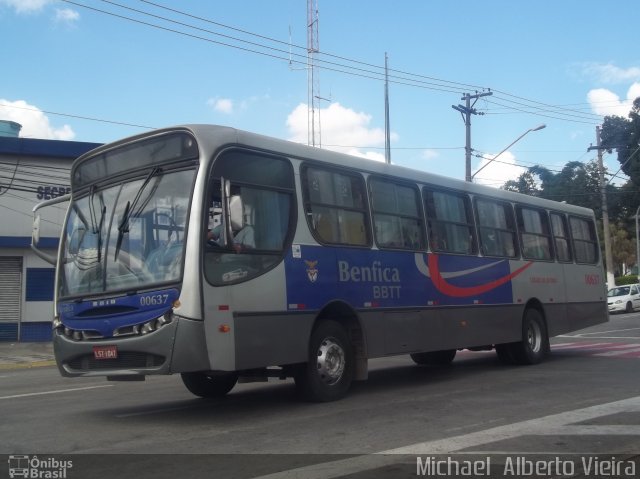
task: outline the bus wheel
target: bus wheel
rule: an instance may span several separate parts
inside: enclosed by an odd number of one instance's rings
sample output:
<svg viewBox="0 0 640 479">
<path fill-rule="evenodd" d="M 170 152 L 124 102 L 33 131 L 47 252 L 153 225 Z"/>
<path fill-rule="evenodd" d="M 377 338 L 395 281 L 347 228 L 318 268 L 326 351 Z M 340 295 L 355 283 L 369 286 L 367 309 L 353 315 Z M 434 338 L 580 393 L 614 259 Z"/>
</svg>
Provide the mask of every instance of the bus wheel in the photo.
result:
<svg viewBox="0 0 640 479">
<path fill-rule="evenodd" d="M 454 360 L 456 353 L 456 349 L 450 350 L 445 350 L 429 352 L 417 353 L 410 354 L 411 359 L 418 365 L 432 365 L 443 366 L 448 365 Z"/>
<path fill-rule="evenodd" d="M 523 319 L 522 332 L 522 341 L 511 344 L 511 353 L 517 363 L 525 365 L 537 364 L 543 359 L 550 349 L 549 344 L 549 340 L 545 322 L 541 313 L 536 309 L 530 308 L 525 311 Z"/>
<path fill-rule="evenodd" d="M 345 396 L 352 382 L 354 373 L 354 353 L 353 348 L 343 327 L 335 321 L 321 321 L 314 330 L 311 336 L 309 350 L 309 360 L 295 377 L 296 387 L 303 398 L 310 401 L 325 402 L 336 400 Z"/>
<path fill-rule="evenodd" d="M 194 395 L 204 398 L 215 398 L 225 396 L 235 385 L 238 378 L 238 374 L 234 372 L 222 373 L 194 372 L 181 373 L 182 380 L 187 389 Z"/>
</svg>

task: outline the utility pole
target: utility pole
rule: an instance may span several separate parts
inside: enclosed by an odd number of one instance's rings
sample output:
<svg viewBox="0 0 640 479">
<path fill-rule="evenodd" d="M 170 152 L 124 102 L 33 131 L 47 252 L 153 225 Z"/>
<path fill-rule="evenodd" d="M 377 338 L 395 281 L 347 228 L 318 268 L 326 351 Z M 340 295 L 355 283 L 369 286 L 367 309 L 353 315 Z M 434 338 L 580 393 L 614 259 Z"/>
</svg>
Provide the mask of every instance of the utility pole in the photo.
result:
<svg viewBox="0 0 640 479">
<path fill-rule="evenodd" d="M 472 182 L 471 173 L 471 114 L 480 115 L 485 114 L 477 111 L 473 108 L 478 98 L 492 95 L 492 92 L 488 91 L 489 92 L 477 93 L 473 95 L 467 93 L 460 99 L 465 100 L 465 106 L 461 105 L 452 105 L 452 108 L 458 111 L 462 114 L 466 129 L 465 163 L 465 181 Z M 471 99 L 475 100 L 471 105 Z"/>
<path fill-rule="evenodd" d="M 391 163 L 390 136 L 389 102 L 388 75 L 388 57 L 385 51 L 385 160 L 387 164 Z"/>
<path fill-rule="evenodd" d="M 603 160 L 603 155 L 602 151 L 607 148 L 601 147 L 601 127 L 596 125 L 596 147 L 590 146 L 587 151 L 597 150 L 599 173 L 599 179 L 601 191 L 602 205 L 602 217 L 604 233 L 605 257 L 606 266 L 607 282 L 609 288 L 615 286 L 615 277 L 613 271 L 613 259 L 611 243 L 609 221 L 607 200 L 606 191 L 607 182 L 605 180 Z"/>
<path fill-rule="evenodd" d="M 320 97 L 319 74 L 319 70 L 315 59 L 319 52 L 318 23 L 318 9 L 317 0 L 307 0 L 307 46 L 308 90 L 308 145 L 313 146 L 321 147 L 320 105 L 319 104 Z"/>
</svg>

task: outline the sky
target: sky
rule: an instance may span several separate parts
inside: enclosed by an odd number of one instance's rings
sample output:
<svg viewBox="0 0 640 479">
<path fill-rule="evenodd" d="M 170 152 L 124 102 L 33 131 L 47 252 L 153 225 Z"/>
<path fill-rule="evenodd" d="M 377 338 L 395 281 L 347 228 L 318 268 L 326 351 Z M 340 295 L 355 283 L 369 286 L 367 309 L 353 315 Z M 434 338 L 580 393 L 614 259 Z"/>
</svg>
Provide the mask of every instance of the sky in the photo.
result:
<svg viewBox="0 0 640 479">
<path fill-rule="evenodd" d="M 464 105 L 463 95 L 492 92 L 476 100 L 471 121 L 472 173 L 486 164 L 474 181 L 498 187 L 536 163 L 555 171 L 571 161 L 590 162 L 597 154 L 587 148 L 596 142 L 596 128 L 606 115 L 627 116 L 634 98 L 640 95 L 640 54 L 636 48 L 638 0 L 595 1 L 591 0 L 488 0 L 476 3 L 470 0 L 317 0 L 318 18 L 313 91 L 320 108 L 318 142 L 325 148 L 384 161 L 385 116 L 384 95 L 384 61 L 388 55 L 391 163 L 464 180 L 465 168 L 465 125 L 460 112 L 451 106 Z M 156 128 L 189 123 L 219 124 L 307 144 L 308 138 L 307 2 L 303 0 L 0 0 L 0 39 L 3 64 L 0 73 L 0 119 L 22 123 L 21 137 L 97 142 L 108 142 Z M 604 156 L 610 174 L 620 170 L 614 154 Z"/>
</svg>

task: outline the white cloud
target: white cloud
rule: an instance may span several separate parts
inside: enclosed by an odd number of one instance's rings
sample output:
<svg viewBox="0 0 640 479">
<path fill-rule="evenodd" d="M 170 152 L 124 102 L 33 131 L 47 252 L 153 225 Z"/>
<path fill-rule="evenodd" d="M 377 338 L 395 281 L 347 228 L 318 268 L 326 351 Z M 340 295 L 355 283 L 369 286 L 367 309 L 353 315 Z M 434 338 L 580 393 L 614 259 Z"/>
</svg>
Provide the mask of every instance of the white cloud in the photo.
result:
<svg viewBox="0 0 640 479">
<path fill-rule="evenodd" d="M 323 148 L 378 161 L 385 161 L 384 154 L 377 149 L 384 147 L 385 139 L 384 128 L 370 128 L 371 116 L 362 112 L 357 112 L 336 102 L 320 110 L 321 143 Z M 289 115 L 286 122 L 289 132 L 291 141 L 307 144 L 308 138 L 308 109 L 306 104 L 299 104 Z M 396 141 L 398 136 L 392 133 L 391 140 Z M 367 147 L 376 149 L 367 151 Z"/>
<path fill-rule="evenodd" d="M 63 9 L 56 9 L 56 13 L 54 18 L 55 22 L 60 23 L 72 24 L 80 19 L 80 14 L 76 11 L 69 8 L 65 8 Z"/>
<path fill-rule="evenodd" d="M 4 5 L 15 9 L 16 13 L 21 14 L 36 13 L 40 11 L 48 4 L 52 3 L 53 0 L 0 0 L 0 5 Z"/>
<path fill-rule="evenodd" d="M 592 62 L 582 64 L 582 72 L 595 78 L 600 82 L 609 83 L 623 83 L 631 81 L 640 81 L 640 67 L 621 68 L 610 63 L 604 64 Z"/>
<path fill-rule="evenodd" d="M 21 100 L 15 101 L 11 101 L 0 99 L 0 119 L 13 121 L 22 125 L 20 133 L 20 137 L 48 139 L 67 140 L 71 140 L 75 137 L 75 133 L 69 125 L 64 125 L 58 128 L 51 126 L 48 118 L 40 109 Z"/>
<path fill-rule="evenodd" d="M 499 155 L 499 160 L 495 161 L 490 161 L 498 156 L 496 155 L 486 155 L 477 167 L 472 173 L 473 174 L 478 171 L 485 165 L 487 165 L 478 175 L 474 177 L 474 182 L 480 184 L 497 187 L 501 186 L 509 180 L 516 180 L 520 175 L 526 171 L 526 168 L 515 165 L 515 157 L 511 152 L 507 151 Z"/>
<path fill-rule="evenodd" d="M 631 85 L 627 92 L 626 100 L 621 100 L 617 94 L 607 89 L 603 88 L 593 89 L 588 92 L 587 98 L 594 113 L 601 115 L 609 116 L 613 115 L 627 117 L 632 107 L 633 101 L 640 96 L 640 82 L 636 82 Z"/>
<path fill-rule="evenodd" d="M 224 98 L 210 98 L 207 102 L 208 105 L 216 111 L 221 113 L 228 114 L 232 114 L 234 111 L 234 105 L 233 100 Z"/>
</svg>

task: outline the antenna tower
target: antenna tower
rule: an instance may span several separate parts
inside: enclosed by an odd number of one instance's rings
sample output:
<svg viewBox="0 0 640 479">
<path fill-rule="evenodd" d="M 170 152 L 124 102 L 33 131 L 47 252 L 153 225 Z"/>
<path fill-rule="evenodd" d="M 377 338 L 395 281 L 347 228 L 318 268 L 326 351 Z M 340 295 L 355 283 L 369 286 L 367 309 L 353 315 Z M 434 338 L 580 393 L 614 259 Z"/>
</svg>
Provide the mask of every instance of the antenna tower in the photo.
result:
<svg viewBox="0 0 640 479">
<path fill-rule="evenodd" d="M 307 0 L 307 35 L 308 101 L 308 145 L 321 147 L 320 98 L 319 69 L 315 60 L 319 50 L 318 25 L 318 9 L 317 0 Z"/>
</svg>

